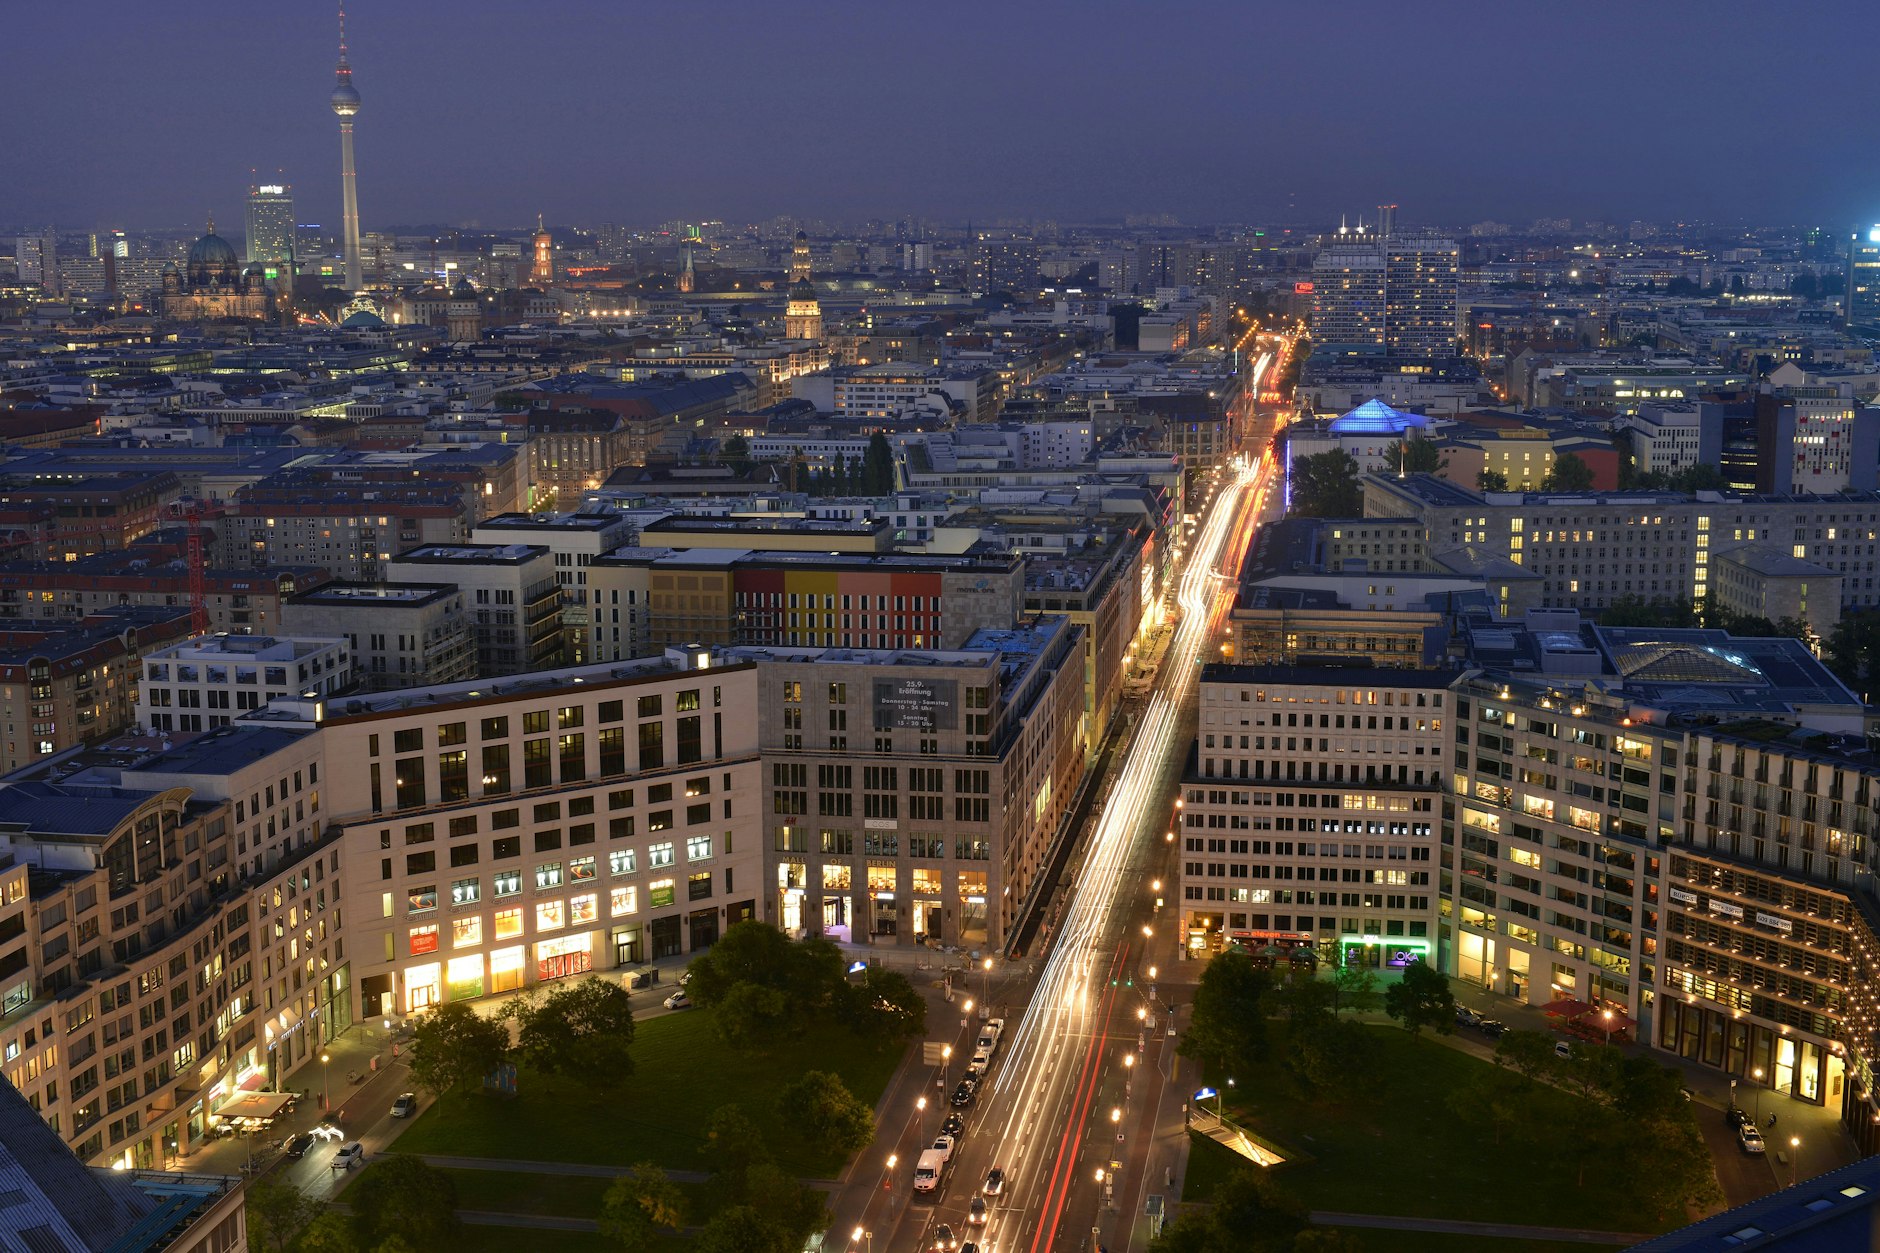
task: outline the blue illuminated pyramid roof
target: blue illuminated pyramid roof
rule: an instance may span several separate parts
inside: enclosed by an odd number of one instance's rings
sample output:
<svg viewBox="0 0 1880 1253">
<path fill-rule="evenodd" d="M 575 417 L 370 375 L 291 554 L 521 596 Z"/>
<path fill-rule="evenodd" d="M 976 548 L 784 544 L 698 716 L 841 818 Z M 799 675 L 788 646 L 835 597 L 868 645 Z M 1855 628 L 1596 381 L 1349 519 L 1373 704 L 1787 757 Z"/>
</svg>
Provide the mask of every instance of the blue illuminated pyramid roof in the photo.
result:
<svg viewBox="0 0 1880 1253">
<path fill-rule="evenodd" d="M 1399 435 L 1411 428 L 1428 428 L 1429 420 L 1426 416 L 1397 410 L 1374 397 L 1356 408 L 1332 421 L 1331 430 L 1335 434 L 1373 435 Z"/>
</svg>

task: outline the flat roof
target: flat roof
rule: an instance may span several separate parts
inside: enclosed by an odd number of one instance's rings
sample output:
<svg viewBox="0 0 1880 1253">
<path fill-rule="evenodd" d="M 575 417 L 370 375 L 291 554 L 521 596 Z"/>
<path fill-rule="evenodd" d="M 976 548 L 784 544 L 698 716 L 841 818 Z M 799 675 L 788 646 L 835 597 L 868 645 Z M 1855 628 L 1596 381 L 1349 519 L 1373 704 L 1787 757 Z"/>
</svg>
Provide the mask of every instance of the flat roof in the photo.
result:
<svg viewBox="0 0 1880 1253">
<path fill-rule="evenodd" d="M 486 563 L 519 564 L 552 553 L 547 546 L 516 543 L 508 544 L 488 544 L 461 543 L 426 545 L 393 556 L 392 562 L 413 562 L 443 564 L 462 563 Z"/>
<path fill-rule="evenodd" d="M 1275 685 L 1293 684 L 1336 687 L 1342 685 L 1365 684 L 1383 687 L 1441 689 L 1449 687 L 1460 675 L 1454 670 L 1415 669 L 1374 666 L 1339 666 L 1257 665 L 1212 663 L 1203 667 L 1200 680 L 1205 683 L 1263 683 Z"/>
<path fill-rule="evenodd" d="M 291 597 L 289 603 L 301 604 L 360 605 L 391 605 L 408 606 L 425 604 L 460 592 L 455 584 L 401 583 L 363 583 L 333 582 Z"/>
<path fill-rule="evenodd" d="M 301 741 L 312 728 L 290 731 L 276 725 L 236 723 L 210 731 L 143 760 L 126 770 L 125 774 L 227 774 L 245 768 Z"/>
</svg>

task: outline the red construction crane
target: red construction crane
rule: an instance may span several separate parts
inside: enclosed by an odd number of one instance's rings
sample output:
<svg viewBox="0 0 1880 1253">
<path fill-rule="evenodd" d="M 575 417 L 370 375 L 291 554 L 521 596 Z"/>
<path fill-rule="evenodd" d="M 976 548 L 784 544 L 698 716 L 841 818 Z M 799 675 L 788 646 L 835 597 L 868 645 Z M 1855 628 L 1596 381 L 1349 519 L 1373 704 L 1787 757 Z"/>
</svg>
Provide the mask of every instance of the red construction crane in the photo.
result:
<svg viewBox="0 0 1880 1253">
<path fill-rule="evenodd" d="M 209 624 L 206 596 L 206 580 L 201 530 L 202 502 L 190 497 L 184 497 L 170 504 L 171 514 L 186 522 L 186 551 L 189 601 L 191 610 L 191 628 L 194 635 L 207 634 Z"/>
</svg>

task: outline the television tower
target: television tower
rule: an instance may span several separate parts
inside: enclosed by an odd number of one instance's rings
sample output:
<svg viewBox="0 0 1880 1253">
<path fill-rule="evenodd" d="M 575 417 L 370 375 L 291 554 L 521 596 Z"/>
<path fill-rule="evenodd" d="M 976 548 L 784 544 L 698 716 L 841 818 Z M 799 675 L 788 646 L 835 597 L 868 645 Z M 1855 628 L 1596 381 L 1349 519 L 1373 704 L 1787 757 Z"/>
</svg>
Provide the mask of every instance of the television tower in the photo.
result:
<svg viewBox="0 0 1880 1253">
<path fill-rule="evenodd" d="M 363 285 L 359 218 L 353 145 L 353 120 L 362 101 L 352 82 L 352 73 L 347 57 L 344 4 L 342 0 L 339 6 L 340 51 L 336 72 L 336 85 L 330 99 L 331 107 L 339 119 L 342 155 L 343 240 L 346 289 L 356 293 Z"/>
</svg>

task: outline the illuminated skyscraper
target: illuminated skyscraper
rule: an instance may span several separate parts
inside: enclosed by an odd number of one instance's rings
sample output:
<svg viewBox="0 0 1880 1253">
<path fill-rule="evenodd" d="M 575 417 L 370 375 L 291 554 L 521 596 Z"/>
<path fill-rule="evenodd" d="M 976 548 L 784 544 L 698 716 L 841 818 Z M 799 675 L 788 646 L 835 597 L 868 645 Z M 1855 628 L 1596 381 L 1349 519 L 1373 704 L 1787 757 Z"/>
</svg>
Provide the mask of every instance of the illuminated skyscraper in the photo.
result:
<svg viewBox="0 0 1880 1253">
<path fill-rule="evenodd" d="M 1846 325 L 1850 331 L 1871 331 L 1880 327 L 1880 223 L 1854 234 L 1850 243 L 1845 301 Z"/>
<path fill-rule="evenodd" d="M 57 295 L 63 293 L 56 251 L 56 235 L 50 226 L 43 231 L 35 234 L 18 236 L 16 240 L 16 262 L 19 281 L 24 284 L 38 284 L 47 295 Z"/>
<path fill-rule="evenodd" d="M 346 288 L 351 291 L 358 291 L 363 285 L 360 237 L 360 223 L 357 200 L 353 142 L 353 119 L 359 109 L 361 98 L 353 85 L 345 38 L 344 7 L 342 2 L 339 9 L 340 31 L 340 54 L 336 70 L 336 86 L 330 98 L 331 107 L 339 119 L 342 151 L 343 243 Z"/>
<path fill-rule="evenodd" d="M 285 272 L 286 264 L 295 254 L 296 223 L 290 186 L 283 184 L 251 185 L 246 204 L 246 220 L 245 258 L 249 263 L 257 263 L 276 271 L 276 277 Z"/>
</svg>

